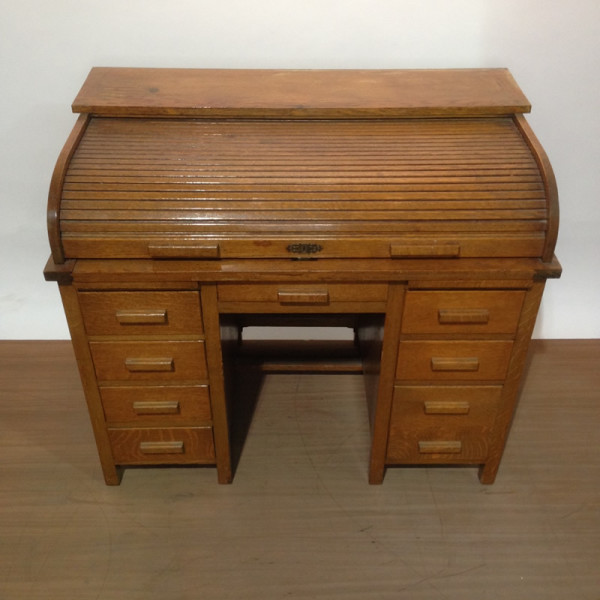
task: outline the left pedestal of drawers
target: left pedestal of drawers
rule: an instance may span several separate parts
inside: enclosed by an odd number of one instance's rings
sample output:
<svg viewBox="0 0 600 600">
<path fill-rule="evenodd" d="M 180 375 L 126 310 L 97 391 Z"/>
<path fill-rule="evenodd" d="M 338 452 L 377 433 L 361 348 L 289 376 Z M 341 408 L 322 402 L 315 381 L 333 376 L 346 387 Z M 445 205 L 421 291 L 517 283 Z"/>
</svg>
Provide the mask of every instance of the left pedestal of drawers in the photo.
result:
<svg viewBox="0 0 600 600">
<path fill-rule="evenodd" d="M 123 465 L 217 465 L 216 458 L 205 331 L 199 290 L 185 289 L 127 289 L 127 285 L 117 289 L 91 289 L 60 285 L 61 293 L 71 333 L 106 483 L 119 484 Z"/>
</svg>

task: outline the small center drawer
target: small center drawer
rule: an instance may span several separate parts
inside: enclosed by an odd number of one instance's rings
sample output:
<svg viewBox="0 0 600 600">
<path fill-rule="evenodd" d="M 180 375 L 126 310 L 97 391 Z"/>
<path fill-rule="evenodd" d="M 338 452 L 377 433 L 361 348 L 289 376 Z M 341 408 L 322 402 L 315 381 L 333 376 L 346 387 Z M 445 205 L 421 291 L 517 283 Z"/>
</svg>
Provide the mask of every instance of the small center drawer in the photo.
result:
<svg viewBox="0 0 600 600">
<path fill-rule="evenodd" d="M 317 304 L 331 302 L 372 301 L 379 302 L 387 300 L 387 284 L 367 284 L 363 285 L 355 284 L 285 284 L 219 284 L 218 289 L 218 297 L 220 301 L 229 302 L 265 302 Z"/>
<path fill-rule="evenodd" d="M 509 341 L 436 341 L 402 341 L 399 346 L 397 369 L 397 380 L 504 380 L 510 358 L 513 343 Z"/>
<path fill-rule="evenodd" d="M 516 330 L 525 294 L 523 291 L 470 291 L 415 291 L 407 291 L 405 302 L 402 327 L 403 333 L 410 334 L 478 333 L 495 334 L 513 334 Z"/>
<path fill-rule="evenodd" d="M 107 292 L 80 292 L 79 299 L 88 335 L 200 334 L 203 330 L 199 294 L 192 291 L 137 291 Z"/>
<path fill-rule="evenodd" d="M 144 342 L 114 341 L 101 341 L 89 342 L 97 377 L 100 381 L 107 380 L 121 381 L 134 380 L 193 380 L 206 379 L 207 371 L 204 341 L 148 341 Z"/>
<path fill-rule="evenodd" d="M 329 284 L 325 283 L 305 284 L 219 284 L 218 289 L 218 297 L 221 308 L 225 310 L 239 308 L 243 310 L 274 311 L 292 311 L 296 308 L 335 309 L 343 310 L 344 305 L 359 310 L 359 305 L 363 304 L 367 312 L 371 310 L 384 311 L 387 298 L 387 284 Z"/>
</svg>

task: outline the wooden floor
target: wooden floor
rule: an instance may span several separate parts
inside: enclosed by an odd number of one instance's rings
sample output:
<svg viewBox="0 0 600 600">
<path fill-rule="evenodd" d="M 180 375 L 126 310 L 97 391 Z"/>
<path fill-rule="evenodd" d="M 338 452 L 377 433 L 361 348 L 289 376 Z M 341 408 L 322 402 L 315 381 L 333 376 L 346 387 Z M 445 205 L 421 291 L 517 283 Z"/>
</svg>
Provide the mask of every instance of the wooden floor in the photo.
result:
<svg viewBox="0 0 600 600">
<path fill-rule="evenodd" d="M 5 600 L 301 599 L 520 600 L 599 600 L 600 588 L 600 341 L 546 341 L 533 344 L 528 376 L 497 480 L 493 486 L 481 486 L 474 468 L 389 468 L 382 486 L 367 485 L 368 429 L 360 375 L 266 375 L 233 485 L 218 485 L 212 468 L 127 469 L 120 487 L 104 486 L 70 346 L 67 342 L 0 342 L 0 599 Z"/>
</svg>

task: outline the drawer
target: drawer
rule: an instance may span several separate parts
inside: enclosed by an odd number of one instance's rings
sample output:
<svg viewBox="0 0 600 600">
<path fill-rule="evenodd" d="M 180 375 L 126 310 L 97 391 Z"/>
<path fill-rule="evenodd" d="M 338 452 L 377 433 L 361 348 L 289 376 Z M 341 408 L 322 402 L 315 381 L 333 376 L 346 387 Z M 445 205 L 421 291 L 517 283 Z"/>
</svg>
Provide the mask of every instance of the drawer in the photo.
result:
<svg viewBox="0 0 600 600">
<path fill-rule="evenodd" d="M 215 460 L 213 433 L 211 427 L 198 427 L 196 428 L 137 428 L 109 429 L 108 432 L 115 464 L 125 465 L 140 464 L 214 464 Z"/>
<path fill-rule="evenodd" d="M 403 463 L 484 461 L 487 456 L 490 436 L 493 429 L 502 391 L 502 386 L 395 386 L 387 454 L 387 461 Z"/>
<path fill-rule="evenodd" d="M 207 369 L 206 364 L 204 341 L 155 341 L 135 342 L 125 341 L 89 342 L 97 377 L 100 381 L 107 380 L 123 381 L 134 380 L 199 380 L 207 378 Z"/>
<path fill-rule="evenodd" d="M 80 292 L 79 298 L 86 329 L 88 335 L 131 335 L 198 334 L 203 332 L 199 294 L 192 291 L 141 291 L 107 292 Z"/>
<path fill-rule="evenodd" d="M 237 306 L 248 305 L 248 310 L 259 312 L 292 310 L 296 307 L 302 309 L 318 308 L 355 307 L 359 307 L 363 302 L 368 310 L 371 303 L 376 304 L 376 311 L 384 311 L 387 298 L 387 284 L 316 284 L 222 284 L 218 285 L 218 297 L 221 308 L 227 309 L 228 304 L 233 310 Z"/>
<path fill-rule="evenodd" d="M 408 291 L 406 295 L 402 326 L 403 333 L 443 334 L 462 333 L 514 334 L 518 325 L 521 309 L 525 295 L 525 291 Z"/>
<path fill-rule="evenodd" d="M 105 417 L 108 423 L 122 423 L 135 422 L 141 424 L 146 424 L 196 420 L 209 422 L 211 418 L 211 411 L 208 385 L 174 386 L 133 386 L 112 386 L 102 387 L 100 391 Z"/>
<path fill-rule="evenodd" d="M 402 381 L 415 380 L 504 380 L 510 359 L 513 342 L 504 340 L 492 341 L 436 341 L 402 341 L 399 346 L 396 378 Z"/>
</svg>

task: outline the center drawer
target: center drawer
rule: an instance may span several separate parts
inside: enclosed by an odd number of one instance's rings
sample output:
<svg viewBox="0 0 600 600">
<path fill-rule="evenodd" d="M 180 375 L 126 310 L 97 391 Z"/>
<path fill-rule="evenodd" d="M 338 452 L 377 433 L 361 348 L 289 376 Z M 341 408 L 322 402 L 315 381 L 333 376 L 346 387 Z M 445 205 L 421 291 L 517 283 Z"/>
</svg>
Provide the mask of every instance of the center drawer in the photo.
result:
<svg viewBox="0 0 600 600">
<path fill-rule="evenodd" d="M 304 310 L 311 310 L 327 312 L 336 311 L 353 311 L 376 312 L 385 311 L 388 288 L 387 284 L 329 284 L 325 283 L 303 284 L 282 284 L 218 284 L 218 298 L 221 312 L 296 312 Z"/>
<path fill-rule="evenodd" d="M 204 342 L 200 340 L 194 341 L 146 341 L 142 342 L 124 341 L 94 341 L 89 343 L 98 380 L 103 381 L 110 380 L 117 381 L 140 380 L 202 380 L 207 378 L 207 371 Z"/>
</svg>

